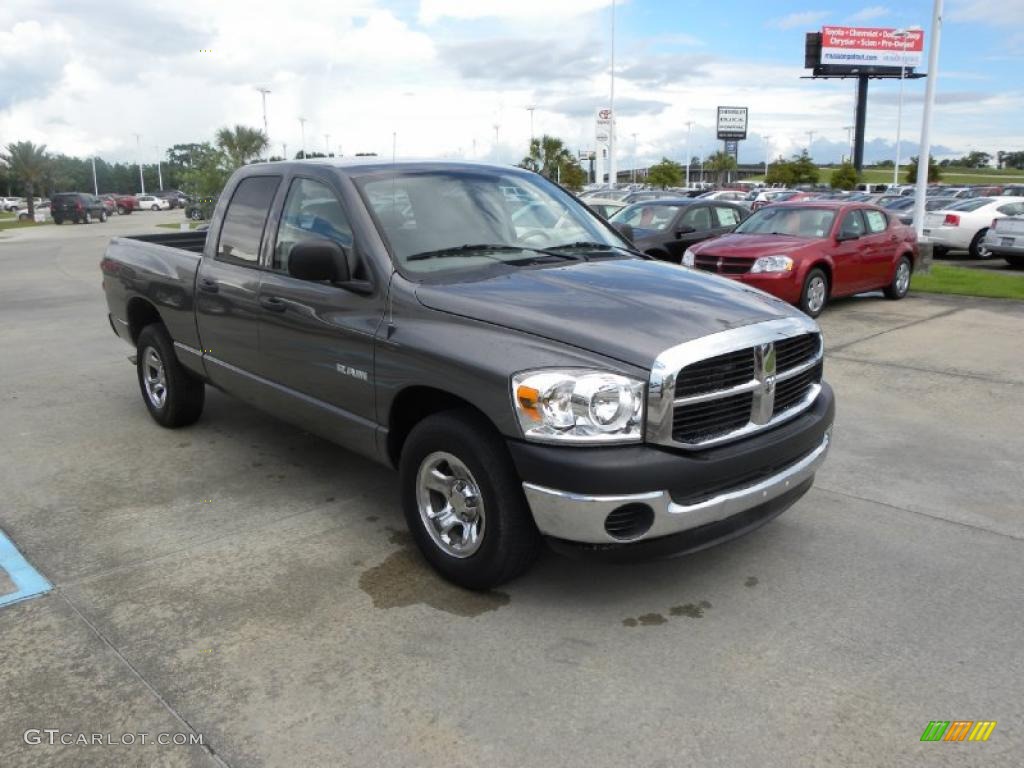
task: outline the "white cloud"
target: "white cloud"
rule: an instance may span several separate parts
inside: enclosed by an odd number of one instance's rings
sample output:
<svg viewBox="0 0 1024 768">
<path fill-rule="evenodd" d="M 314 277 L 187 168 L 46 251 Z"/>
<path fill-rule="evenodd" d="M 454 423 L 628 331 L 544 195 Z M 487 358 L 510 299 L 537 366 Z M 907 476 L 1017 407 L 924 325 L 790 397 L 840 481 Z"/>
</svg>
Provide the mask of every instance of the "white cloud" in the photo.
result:
<svg viewBox="0 0 1024 768">
<path fill-rule="evenodd" d="M 845 21 L 855 24 L 870 21 L 890 15 L 891 11 L 887 6 L 876 5 L 864 8 L 848 17 Z"/>
<path fill-rule="evenodd" d="M 610 5 L 613 0 L 420 0 L 419 19 L 426 24 L 432 24 L 444 18 L 459 19 L 479 19 L 488 18 L 509 19 L 549 23 L 553 20 L 562 20 L 580 16 Z"/>
<path fill-rule="evenodd" d="M 801 12 L 795 12 L 772 20 L 767 23 L 767 26 L 784 30 L 806 27 L 808 31 L 812 31 L 830 16 L 829 12 L 824 11 L 805 11 Z"/>
</svg>

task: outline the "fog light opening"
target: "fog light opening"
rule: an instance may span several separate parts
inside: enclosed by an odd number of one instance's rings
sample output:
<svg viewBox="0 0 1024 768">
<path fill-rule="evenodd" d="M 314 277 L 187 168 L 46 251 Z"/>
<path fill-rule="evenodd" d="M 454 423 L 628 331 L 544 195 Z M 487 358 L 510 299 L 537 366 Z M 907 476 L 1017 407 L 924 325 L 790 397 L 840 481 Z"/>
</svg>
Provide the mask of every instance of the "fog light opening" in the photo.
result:
<svg viewBox="0 0 1024 768">
<path fill-rule="evenodd" d="M 630 503 L 617 508 L 608 515 L 604 524 L 605 530 L 612 538 L 623 541 L 636 539 L 644 535 L 652 527 L 654 520 L 654 511 L 649 505 L 640 503 Z"/>
</svg>

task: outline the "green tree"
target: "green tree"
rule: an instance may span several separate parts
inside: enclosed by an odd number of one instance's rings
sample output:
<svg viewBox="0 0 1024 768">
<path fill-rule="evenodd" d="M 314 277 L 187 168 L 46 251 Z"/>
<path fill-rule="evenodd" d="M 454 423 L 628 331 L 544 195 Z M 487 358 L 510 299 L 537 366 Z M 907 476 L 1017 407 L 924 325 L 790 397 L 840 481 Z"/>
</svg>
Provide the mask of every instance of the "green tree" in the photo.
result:
<svg viewBox="0 0 1024 768">
<path fill-rule="evenodd" d="M 23 184 L 27 202 L 29 219 L 34 219 L 34 195 L 36 190 L 42 187 L 45 181 L 50 162 L 45 145 L 37 145 L 27 141 L 7 144 L 6 153 L 0 154 L 0 158 L 9 168 L 11 174 Z"/>
<path fill-rule="evenodd" d="M 860 179 L 860 177 L 852 163 L 845 162 L 832 172 L 830 180 L 832 189 L 847 190 L 853 190 Z"/>
<path fill-rule="evenodd" d="M 917 182 L 919 158 L 915 156 L 908 161 L 905 179 L 907 184 L 914 184 Z M 933 183 L 941 180 L 942 174 L 935 162 L 934 157 L 930 156 L 928 170 L 928 182 Z"/>
<path fill-rule="evenodd" d="M 225 127 L 218 130 L 216 136 L 216 145 L 223 153 L 232 171 L 246 164 L 269 148 L 269 139 L 262 131 L 242 125 L 236 125 L 233 129 Z"/>
<path fill-rule="evenodd" d="M 820 173 L 818 168 L 811 159 L 805 149 L 801 154 L 793 156 L 788 162 L 780 157 L 775 163 L 770 164 L 766 178 L 767 183 L 779 183 L 789 186 L 802 183 L 818 183 Z"/>
<path fill-rule="evenodd" d="M 993 158 L 990 153 L 979 151 L 972 151 L 955 162 L 956 165 L 968 168 L 980 168 L 990 166 Z"/>
<path fill-rule="evenodd" d="M 793 160 L 796 177 L 796 183 L 809 183 L 813 184 L 818 182 L 820 174 L 818 167 L 816 166 L 806 150 L 797 155 L 793 156 Z"/>
<path fill-rule="evenodd" d="M 546 134 L 540 137 L 532 139 L 530 143 L 529 153 L 520 163 L 521 167 L 527 168 L 541 174 L 550 180 L 557 180 L 561 169 L 565 165 L 574 162 L 574 158 L 561 139 Z"/>
<path fill-rule="evenodd" d="M 684 169 L 682 165 L 664 157 L 660 162 L 649 167 L 646 181 L 652 185 L 664 188 L 672 186 L 677 186 L 683 181 L 684 175 Z"/>
<path fill-rule="evenodd" d="M 890 159 L 886 159 L 880 161 L 876 163 L 876 168 L 895 168 L 895 161 Z"/>
<path fill-rule="evenodd" d="M 716 175 L 717 179 L 717 183 L 721 184 L 725 182 L 728 172 L 737 168 L 737 164 L 736 160 L 732 155 L 722 151 L 718 151 L 708 157 L 705 163 L 705 169 Z"/>
<path fill-rule="evenodd" d="M 588 180 L 588 175 L 574 158 L 569 159 L 560 166 L 558 180 L 561 185 L 573 191 L 579 191 Z"/>
</svg>

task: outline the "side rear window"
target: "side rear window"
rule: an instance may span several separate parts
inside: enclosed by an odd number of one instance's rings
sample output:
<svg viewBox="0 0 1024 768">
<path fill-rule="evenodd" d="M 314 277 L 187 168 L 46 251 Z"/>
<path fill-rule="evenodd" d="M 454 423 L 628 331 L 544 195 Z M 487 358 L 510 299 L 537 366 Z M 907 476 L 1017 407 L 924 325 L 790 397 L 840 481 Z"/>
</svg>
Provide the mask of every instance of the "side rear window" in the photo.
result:
<svg viewBox="0 0 1024 768">
<path fill-rule="evenodd" d="M 741 220 L 740 213 L 735 209 L 723 206 L 716 206 L 715 209 L 720 226 L 727 227 L 732 227 L 738 225 Z"/>
<path fill-rule="evenodd" d="M 252 266 L 257 263 L 268 213 L 280 181 L 279 176 L 253 176 L 242 180 L 236 188 L 224 216 L 216 254 L 218 260 Z"/>
<path fill-rule="evenodd" d="M 879 211 L 871 210 L 865 210 L 864 213 L 868 229 L 872 233 L 879 233 L 883 232 L 887 229 L 888 223 L 886 216 Z"/>
</svg>

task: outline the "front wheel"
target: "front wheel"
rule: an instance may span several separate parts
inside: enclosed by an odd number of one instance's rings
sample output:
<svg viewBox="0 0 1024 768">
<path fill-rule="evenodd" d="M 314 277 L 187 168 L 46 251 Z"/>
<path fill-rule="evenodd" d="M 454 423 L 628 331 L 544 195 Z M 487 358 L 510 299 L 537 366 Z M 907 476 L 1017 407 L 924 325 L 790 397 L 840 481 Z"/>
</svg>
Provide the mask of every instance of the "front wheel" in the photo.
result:
<svg viewBox="0 0 1024 768">
<path fill-rule="evenodd" d="M 195 221 L 200 221 L 202 218 L 202 213 L 199 209 L 194 209 L 189 215 L 190 218 Z"/>
<path fill-rule="evenodd" d="M 885 287 L 884 292 L 887 298 L 897 300 L 904 298 L 909 291 L 912 268 L 909 257 L 903 256 L 898 260 L 893 276 L 892 280 L 889 285 Z"/>
<path fill-rule="evenodd" d="M 987 228 L 979 231 L 972 240 L 969 247 L 969 254 L 971 258 L 984 260 L 991 259 L 993 255 L 992 251 L 985 247 L 983 242 L 988 231 Z"/>
<path fill-rule="evenodd" d="M 805 279 L 799 306 L 808 315 L 813 318 L 818 317 L 824 308 L 828 297 L 828 279 L 821 269 L 816 268 L 811 270 Z"/>
<path fill-rule="evenodd" d="M 105 210 L 100 213 L 100 215 L 99 219 L 101 223 L 105 223 L 107 220 L 107 214 Z"/>
<path fill-rule="evenodd" d="M 160 209 L 158 205 L 154 204 L 151 209 L 154 211 L 159 211 Z"/>
<path fill-rule="evenodd" d="M 59 217 L 54 217 L 53 220 L 55 225 L 60 225 L 63 223 L 63 219 Z"/>
<path fill-rule="evenodd" d="M 156 323 L 145 327 L 139 335 L 137 345 L 137 374 L 143 399 L 153 419 L 163 427 L 173 428 L 191 425 L 201 416 L 205 399 L 205 384 L 184 368 L 176 358 L 171 338 L 162 324 Z"/>
<path fill-rule="evenodd" d="M 403 508 L 410 531 L 423 555 L 440 574 L 457 585 L 474 590 L 490 589 L 526 571 L 540 550 L 540 538 L 506 447 L 493 426 L 473 410 L 462 409 L 438 413 L 423 420 L 411 431 L 400 456 L 400 479 Z"/>
</svg>

